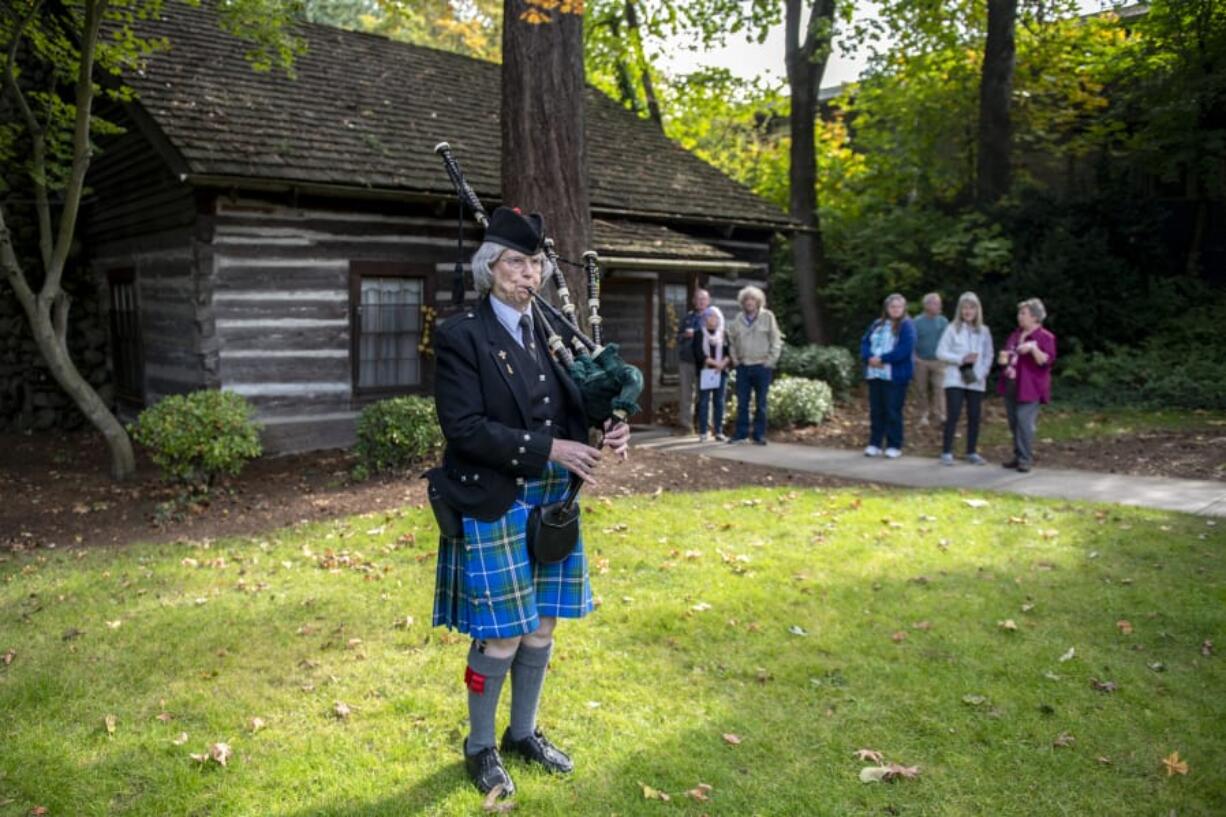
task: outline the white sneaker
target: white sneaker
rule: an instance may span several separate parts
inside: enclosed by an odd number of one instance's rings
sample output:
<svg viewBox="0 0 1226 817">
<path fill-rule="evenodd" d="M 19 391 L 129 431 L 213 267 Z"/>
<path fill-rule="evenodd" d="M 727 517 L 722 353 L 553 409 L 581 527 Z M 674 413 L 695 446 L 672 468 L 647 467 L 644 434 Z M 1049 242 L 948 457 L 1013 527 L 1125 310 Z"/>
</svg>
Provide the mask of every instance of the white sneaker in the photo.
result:
<svg viewBox="0 0 1226 817">
<path fill-rule="evenodd" d="M 707 439 L 707 434 L 705 433 L 700 433 L 699 436 L 699 442 L 705 442 Z"/>
<path fill-rule="evenodd" d="M 943 465 L 948 466 L 954 466 L 954 457 L 952 453 L 942 453 L 940 456 L 940 461 Z"/>
<path fill-rule="evenodd" d="M 885 457 L 892 459 L 899 458 L 902 452 L 898 449 L 894 448 L 887 448 L 885 451 Z"/>
<path fill-rule="evenodd" d="M 982 456 L 977 453 L 973 453 L 966 456 L 966 461 L 974 465 L 986 465 L 987 461 Z"/>
<path fill-rule="evenodd" d="M 877 457 L 882 454 L 882 450 L 878 447 L 873 445 L 870 445 L 865 448 L 864 453 L 865 457 Z"/>
</svg>

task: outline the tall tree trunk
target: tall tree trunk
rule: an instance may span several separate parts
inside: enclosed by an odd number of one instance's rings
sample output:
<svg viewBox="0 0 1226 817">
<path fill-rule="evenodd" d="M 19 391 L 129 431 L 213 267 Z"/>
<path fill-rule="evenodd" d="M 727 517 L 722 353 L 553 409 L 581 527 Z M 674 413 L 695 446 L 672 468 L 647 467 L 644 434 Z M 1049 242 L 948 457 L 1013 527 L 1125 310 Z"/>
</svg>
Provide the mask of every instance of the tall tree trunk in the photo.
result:
<svg viewBox="0 0 1226 817">
<path fill-rule="evenodd" d="M 977 168 L 977 197 L 980 204 L 993 204 L 1009 192 L 1011 181 L 1011 131 L 1010 108 L 1012 81 L 1015 59 L 1015 25 L 1018 0 L 988 0 L 988 24 L 980 89 L 980 99 Z"/>
<path fill-rule="evenodd" d="M 812 343 L 826 343 L 830 337 L 829 313 L 817 294 L 827 283 L 828 275 L 820 226 L 816 172 L 816 122 L 818 111 L 818 93 L 829 53 L 836 0 L 814 0 L 810 8 L 808 24 L 802 28 L 804 5 L 801 0 L 787 0 L 785 17 L 786 35 L 785 53 L 791 98 L 789 190 L 790 215 L 803 226 L 792 238 L 793 276 L 807 340 Z"/>
<path fill-rule="evenodd" d="M 537 7 L 520 0 L 504 0 L 501 118 L 501 191 L 504 204 L 544 214 L 547 233 L 554 238 L 560 256 L 576 260 L 592 245 L 589 189 L 585 135 L 583 36 L 582 14 L 555 11 L 549 22 L 530 22 L 524 13 Z M 563 271 L 576 305 L 586 304 L 587 283 L 582 270 L 564 266 Z"/>
<path fill-rule="evenodd" d="M 640 79 L 642 84 L 650 118 L 663 131 L 661 109 L 656 94 L 645 52 L 642 46 L 641 34 L 634 0 L 625 0 L 625 17 L 632 50 L 634 56 L 640 67 Z"/>
</svg>

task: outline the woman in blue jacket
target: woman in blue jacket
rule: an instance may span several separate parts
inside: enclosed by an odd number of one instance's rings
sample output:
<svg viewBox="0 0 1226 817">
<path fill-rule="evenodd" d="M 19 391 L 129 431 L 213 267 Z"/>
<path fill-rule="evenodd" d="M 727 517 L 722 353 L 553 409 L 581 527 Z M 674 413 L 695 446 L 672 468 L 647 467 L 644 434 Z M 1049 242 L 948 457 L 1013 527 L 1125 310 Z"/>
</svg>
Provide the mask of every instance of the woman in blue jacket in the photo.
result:
<svg viewBox="0 0 1226 817">
<path fill-rule="evenodd" d="M 861 342 L 861 359 L 865 360 L 870 402 L 870 439 L 864 455 L 871 457 L 881 456 L 884 437 L 886 458 L 900 457 L 903 444 L 903 407 L 913 371 L 913 354 L 916 336 L 914 325 L 906 314 L 906 300 L 901 294 L 893 293 L 885 298 L 882 316 L 869 326 Z"/>
</svg>

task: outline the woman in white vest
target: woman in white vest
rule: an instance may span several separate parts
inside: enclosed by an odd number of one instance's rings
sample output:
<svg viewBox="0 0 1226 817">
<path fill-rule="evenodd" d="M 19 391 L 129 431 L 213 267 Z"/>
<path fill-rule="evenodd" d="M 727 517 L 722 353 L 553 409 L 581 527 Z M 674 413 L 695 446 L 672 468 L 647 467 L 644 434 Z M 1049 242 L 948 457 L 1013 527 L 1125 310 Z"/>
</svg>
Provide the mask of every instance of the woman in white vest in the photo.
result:
<svg viewBox="0 0 1226 817">
<path fill-rule="evenodd" d="M 967 412 L 966 461 L 980 466 L 987 463 L 976 451 L 986 382 L 993 360 L 993 344 L 990 330 L 983 324 L 981 303 L 974 292 L 965 292 L 959 298 L 955 319 L 943 332 L 935 356 L 946 365 L 943 384 L 946 397 L 947 412 L 944 428 L 941 462 L 945 465 L 954 465 L 953 443 L 962 407 L 965 402 Z"/>
</svg>

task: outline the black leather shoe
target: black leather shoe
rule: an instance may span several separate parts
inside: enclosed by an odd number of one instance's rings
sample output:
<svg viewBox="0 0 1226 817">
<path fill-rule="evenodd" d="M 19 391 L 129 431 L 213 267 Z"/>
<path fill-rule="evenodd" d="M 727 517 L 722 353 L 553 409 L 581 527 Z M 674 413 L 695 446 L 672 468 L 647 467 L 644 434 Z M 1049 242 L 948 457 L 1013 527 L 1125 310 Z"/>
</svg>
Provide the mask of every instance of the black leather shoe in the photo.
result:
<svg viewBox="0 0 1226 817">
<path fill-rule="evenodd" d="M 570 758 L 547 739 L 539 729 L 528 737 L 518 741 L 512 740 L 509 728 L 502 737 L 501 750 L 508 755 L 517 755 L 526 761 L 539 764 L 551 773 L 567 774 L 573 771 L 574 766 Z"/>
<path fill-rule="evenodd" d="M 1016 470 L 1020 473 L 1026 473 L 1030 472 L 1031 468 L 1029 465 L 1021 464 L 1017 464 Z"/>
<path fill-rule="evenodd" d="M 1018 460 L 1013 459 L 1008 461 L 1001 464 L 1002 468 L 1009 469 L 1017 469 L 1019 464 Z"/>
<path fill-rule="evenodd" d="M 492 747 L 486 748 L 472 755 L 467 753 L 465 741 L 465 763 L 467 771 L 474 784 L 482 794 L 488 794 L 496 785 L 502 785 L 503 789 L 502 797 L 508 797 L 514 794 L 515 786 L 503 764 L 497 748 Z"/>
</svg>

